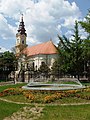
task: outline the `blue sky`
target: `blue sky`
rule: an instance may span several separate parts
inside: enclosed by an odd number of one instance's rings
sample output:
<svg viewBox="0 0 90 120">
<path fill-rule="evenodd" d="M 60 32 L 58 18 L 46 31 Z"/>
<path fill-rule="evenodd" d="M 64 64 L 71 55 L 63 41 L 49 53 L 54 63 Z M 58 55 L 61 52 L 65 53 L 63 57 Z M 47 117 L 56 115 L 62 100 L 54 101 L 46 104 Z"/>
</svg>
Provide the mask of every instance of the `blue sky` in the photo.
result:
<svg viewBox="0 0 90 120">
<path fill-rule="evenodd" d="M 85 17 L 89 8 L 90 8 L 90 0 L 82 0 L 84 1 L 80 0 L 67 0 L 71 3 L 74 1 L 77 5 L 79 8 L 81 12 L 83 17 Z"/>
<path fill-rule="evenodd" d="M 70 36 L 72 33 L 71 29 L 73 28 L 76 19 L 77 20 L 83 20 L 87 13 L 88 13 L 88 9 L 90 8 L 90 0 L 49 0 L 39 0 L 36 2 L 34 2 L 38 0 L 12 0 L 0 0 L 0 49 L 1 47 L 0 52 L 3 52 L 7 50 L 11 50 L 15 45 L 16 39 L 16 35 L 21 16 L 20 13 L 23 13 L 24 15 L 24 21 L 27 34 L 27 44 L 30 46 L 47 41 L 52 38 L 53 42 L 56 44 L 57 44 L 59 40 L 58 41 L 57 34 L 62 35 Z M 83 34 L 82 37 L 84 37 L 83 30 L 81 28 L 80 30 L 80 34 Z"/>
</svg>

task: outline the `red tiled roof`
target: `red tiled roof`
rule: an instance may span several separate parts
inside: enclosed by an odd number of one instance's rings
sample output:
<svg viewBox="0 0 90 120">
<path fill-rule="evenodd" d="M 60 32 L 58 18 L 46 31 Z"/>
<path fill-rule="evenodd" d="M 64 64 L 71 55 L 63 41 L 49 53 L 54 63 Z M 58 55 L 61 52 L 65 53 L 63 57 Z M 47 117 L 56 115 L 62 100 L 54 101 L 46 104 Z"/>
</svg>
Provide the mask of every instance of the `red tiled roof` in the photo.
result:
<svg viewBox="0 0 90 120">
<path fill-rule="evenodd" d="M 23 51 L 24 54 L 27 54 L 27 56 L 30 56 L 42 54 L 57 54 L 58 53 L 57 50 L 56 46 L 55 46 L 51 40 L 50 41 L 40 44 L 30 47 L 25 48 Z"/>
</svg>

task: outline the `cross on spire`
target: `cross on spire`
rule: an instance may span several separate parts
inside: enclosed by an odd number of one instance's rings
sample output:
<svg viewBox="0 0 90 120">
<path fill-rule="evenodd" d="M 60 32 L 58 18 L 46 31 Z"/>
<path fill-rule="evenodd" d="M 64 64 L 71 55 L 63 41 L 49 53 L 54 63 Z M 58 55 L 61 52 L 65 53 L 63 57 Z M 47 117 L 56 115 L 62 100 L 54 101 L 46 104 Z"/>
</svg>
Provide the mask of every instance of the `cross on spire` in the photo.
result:
<svg viewBox="0 0 90 120">
<path fill-rule="evenodd" d="M 23 12 L 21 15 L 21 20 L 23 23 Z"/>
</svg>

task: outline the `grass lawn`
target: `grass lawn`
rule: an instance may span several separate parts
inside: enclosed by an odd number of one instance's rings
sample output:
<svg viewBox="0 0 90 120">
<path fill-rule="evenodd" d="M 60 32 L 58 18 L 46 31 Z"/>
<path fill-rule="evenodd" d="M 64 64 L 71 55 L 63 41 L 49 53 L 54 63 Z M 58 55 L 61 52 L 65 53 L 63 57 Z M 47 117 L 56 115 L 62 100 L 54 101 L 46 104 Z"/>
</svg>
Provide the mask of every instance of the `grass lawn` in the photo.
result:
<svg viewBox="0 0 90 120">
<path fill-rule="evenodd" d="M 53 102 L 44 104 L 44 108 L 42 112 L 42 114 L 39 119 L 37 117 L 37 120 L 90 120 L 90 105 L 73 105 L 71 106 L 72 105 L 63 106 L 59 104 L 77 103 L 81 103 L 79 102 L 83 103 L 90 102 L 90 98 L 88 101 L 86 98 L 86 97 L 83 98 L 83 97 L 78 98 L 73 96 L 68 96 L 70 97 L 65 97 L 61 99 L 59 99 Z M 10 116 L 15 112 L 19 110 L 23 107 L 27 105 L 23 104 L 18 104 L 5 102 L 0 100 L 0 120 L 3 120 L 5 117 Z M 0 97 L 3 98 L 4 98 L 8 100 L 23 102 L 29 102 L 29 99 L 25 98 L 26 97 L 21 94 L 19 95 L 11 95 Z M 0 86 L 0 92 L 8 88 L 12 88 L 13 86 L 13 88 L 20 87 L 26 84 L 16 84 L 14 85 L 10 85 Z M 42 98 L 45 94 L 46 97 L 46 94 L 49 95 L 52 93 L 41 93 L 36 91 L 35 93 L 32 92 L 33 95 L 37 96 L 38 100 Z M 76 93 L 84 96 L 86 96 L 90 96 L 90 90 L 88 91 L 81 91 L 81 93 Z M 31 105 L 28 104 L 27 106 L 30 106 L 35 105 L 31 103 Z M 37 105 L 42 106 L 42 105 L 37 103 Z M 56 104 L 58 105 L 54 105 L 54 103 Z"/>
<path fill-rule="evenodd" d="M 4 120 L 2 119 L 4 118 L 11 115 L 12 113 L 17 111 L 18 110 L 22 107 L 25 105 L 23 105 L 15 104 L 2 101 L 0 101 L 0 120 Z M 20 84 L 10 85 L 0 86 L 0 92 L 4 90 L 5 89 L 12 87 L 20 87 L 26 84 L 24 83 Z"/>
<path fill-rule="evenodd" d="M 26 105 L 15 104 L 2 101 L 0 101 L 0 120 L 2 120 L 6 117 L 11 115 L 12 113 L 17 111 L 18 110 L 22 107 Z"/>
<path fill-rule="evenodd" d="M 8 85 L 0 86 L 0 92 L 4 90 L 5 89 L 13 87 L 13 88 L 18 87 L 20 87 L 26 85 L 26 83 L 22 83 L 18 84 Z"/>
<path fill-rule="evenodd" d="M 43 115 L 38 119 L 36 120 L 90 120 L 90 105 L 86 105 L 72 106 L 62 106 L 58 105 L 54 106 L 50 105 L 48 106 L 47 104 L 44 108 L 43 112 L 42 110 Z M 6 117 L 12 115 L 12 113 L 17 111 L 21 108 L 25 106 L 26 105 L 14 104 L 0 101 L 0 120 L 2 120 Z"/>
<path fill-rule="evenodd" d="M 50 82 L 45 82 L 45 84 L 74 84 L 78 85 L 79 84 L 74 81 L 48 81 Z"/>
<path fill-rule="evenodd" d="M 86 103 L 90 102 L 90 100 L 83 99 L 79 98 L 78 99 L 75 97 L 65 97 L 63 98 L 58 100 L 54 100 L 56 101 L 49 103 L 45 103 L 48 104 L 66 104 L 79 103 Z M 2 98 L 15 102 L 29 103 L 35 103 L 33 102 L 32 102 L 24 96 L 22 95 L 13 95 L 11 96 L 6 96 L 2 97 Z M 39 103 L 43 104 L 42 103 L 42 101 L 38 99 L 42 99 L 41 98 L 37 98 L 36 102 Z M 41 101 L 41 102 L 40 103 L 40 101 Z"/>
<path fill-rule="evenodd" d="M 90 82 L 84 83 L 86 82 L 82 82 L 82 85 L 89 86 L 90 86 Z"/>
<path fill-rule="evenodd" d="M 38 120 L 90 120 L 90 105 L 86 105 L 74 106 L 62 106 L 56 105 L 58 106 L 45 106 L 44 110 L 43 111 L 43 116 Z"/>
</svg>

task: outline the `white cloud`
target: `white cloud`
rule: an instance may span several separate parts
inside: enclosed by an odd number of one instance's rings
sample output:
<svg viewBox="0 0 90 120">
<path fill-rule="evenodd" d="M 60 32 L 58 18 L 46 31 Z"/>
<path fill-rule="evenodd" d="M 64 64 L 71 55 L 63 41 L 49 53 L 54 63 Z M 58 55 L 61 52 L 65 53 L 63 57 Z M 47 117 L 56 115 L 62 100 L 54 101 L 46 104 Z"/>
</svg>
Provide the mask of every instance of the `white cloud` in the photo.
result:
<svg viewBox="0 0 90 120">
<path fill-rule="evenodd" d="M 2 53 L 9 50 L 7 50 L 7 49 L 1 46 L 0 47 L 0 53 Z"/>
<path fill-rule="evenodd" d="M 87 34 L 84 29 L 83 30 L 79 24 L 78 28 L 79 26 L 79 35 L 81 39 L 85 39 L 87 36 Z M 73 26 L 73 29 L 69 30 L 65 33 L 65 37 L 66 35 L 69 39 L 73 39 L 74 30 L 75 28 Z"/>
<path fill-rule="evenodd" d="M 82 39 L 83 39 L 87 38 L 87 34 L 88 35 L 85 31 L 84 29 L 80 28 L 79 31 L 79 33 Z"/>
<path fill-rule="evenodd" d="M 28 43 L 31 45 L 46 41 L 48 41 L 51 37 L 55 44 L 56 42 L 58 33 L 62 33 L 61 28 L 64 27 L 70 28 L 74 23 L 74 20 L 79 19 L 79 18 L 81 15 L 80 11 L 75 2 L 71 2 L 73 3 L 71 5 L 68 1 L 62 0 L 38 0 L 39 2 L 35 4 L 34 3 L 35 0 L 1 0 L 0 3 L 0 14 L 1 12 L 0 19 L 0 28 L 1 26 L 0 32 L 0 36 L 4 39 L 8 39 L 12 38 L 15 39 L 15 35 L 17 31 L 16 31 L 19 24 L 20 13 L 19 13 L 20 11 L 23 12 L 24 16 L 25 26 L 28 37 L 27 38 Z M 17 26 L 12 25 L 8 24 L 8 19 L 6 19 L 6 15 L 7 16 L 16 20 L 16 23 L 15 23 Z"/>
<path fill-rule="evenodd" d="M 1 13 L 0 16 L 0 36 L 1 38 L 6 40 L 7 39 L 11 39 L 14 35 L 13 31 L 14 27 L 13 27 L 7 23 L 7 21 Z"/>
</svg>

